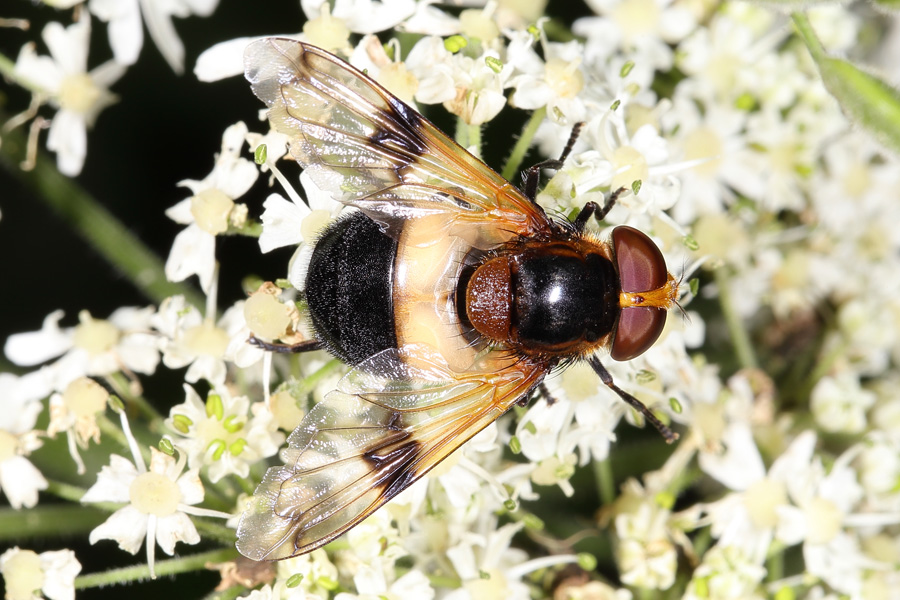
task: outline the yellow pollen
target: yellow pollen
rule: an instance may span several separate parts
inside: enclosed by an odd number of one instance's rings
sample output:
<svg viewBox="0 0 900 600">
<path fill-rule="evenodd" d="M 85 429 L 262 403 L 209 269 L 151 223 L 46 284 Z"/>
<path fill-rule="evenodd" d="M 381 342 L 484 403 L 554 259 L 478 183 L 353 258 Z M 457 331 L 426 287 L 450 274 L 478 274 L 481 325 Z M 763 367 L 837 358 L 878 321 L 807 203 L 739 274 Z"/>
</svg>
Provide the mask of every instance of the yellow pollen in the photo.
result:
<svg viewBox="0 0 900 600">
<path fill-rule="evenodd" d="M 62 396 L 66 406 L 77 418 L 92 417 L 105 409 L 109 394 L 106 389 L 93 380 L 86 377 L 82 377 L 70 382 Z"/>
<path fill-rule="evenodd" d="M 508 588 L 506 579 L 503 573 L 498 569 L 491 569 L 490 571 L 484 572 L 480 578 L 470 580 L 465 582 L 464 586 L 473 600 L 488 600 L 507 597 Z"/>
<path fill-rule="evenodd" d="M 38 554 L 30 550 L 21 550 L 10 556 L 3 568 L 3 576 L 6 586 L 5 598 L 15 600 L 42 597 L 39 591 L 44 587 L 45 577 L 41 564 L 41 560 Z"/>
<path fill-rule="evenodd" d="M 228 230 L 229 215 L 234 207 L 234 201 L 223 192 L 215 187 L 202 191 L 191 198 L 191 213 L 199 227 L 204 231 L 213 235 L 223 233 Z"/>
<path fill-rule="evenodd" d="M 490 41 L 499 36 L 500 30 L 492 18 L 486 14 L 486 11 L 479 9 L 469 9 L 461 12 L 459 17 L 461 33 L 466 36 L 472 38 L 476 38 L 483 41 Z"/>
<path fill-rule="evenodd" d="M 685 158 L 692 161 L 706 159 L 706 162 L 693 167 L 694 172 L 704 177 L 710 178 L 717 174 L 721 161 L 719 157 L 722 153 L 723 144 L 721 139 L 717 133 L 708 127 L 701 127 L 691 132 L 686 138 L 684 144 Z"/>
<path fill-rule="evenodd" d="M 308 243 L 314 242 L 323 228 L 331 221 L 331 213 L 323 209 L 316 209 L 304 218 L 301 224 L 301 234 L 304 240 Z"/>
<path fill-rule="evenodd" d="M 841 528 L 842 518 L 841 512 L 835 504 L 829 500 L 820 497 L 814 499 L 806 509 L 806 516 L 808 527 L 807 541 L 813 544 L 823 544 L 832 540 L 839 532 Z"/>
<path fill-rule="evenodd" d="M 561 98 L 573 98 L 584 88 L 584 78 L 582 73 L 578 67 L 581 61 L 575 61 L 569 62 L 556 58 L 548 60 L 545 66 L 545 76 L 548 84 Z"/>
<path fill-rule="evenodd" d="M 90 76 L 84 73 L 78 73 L 66 77 L 62 82 L 60 87 L 58 99 L 61 107 L 79 114 L 85 115 L 91 111 L 97 103 L 101 95 L 101 90 L 94 83 Z"/>
<path fill-rule="evenodd" d="M 93 319 L 87 311 L 82 311 L 79 315 L 80 324 L 74 330 L 73 341 L 75 346 L 84 350 L 94 356 L 110 351 L 114 348 L 119 339 L 120 332 L 113 324 L 108 321 L 100 319 Z"/>
<path fill-rule="evenodd" d="M 176 512 L 178 504 L 182 501 L 182 495 L 176 483 L 163 475 L 152 472 L 140 474 L 132 483 L 129 490 L 129 497 L 133 506 L 142 513 L 162 517 L 168 516 Z"/>
<path fill-rule="evenodd" d="M 633 182 L 638 180 L 643 181 L 649 179 L 649 169 L 645 157 L 638 151 L 630 146 L 622 146 L 615 150 L 613 156 L 613 164 L 616 174 L 612 180 L 611 189 L 617 189 L 620 187 L 630 188 Z"/>
<path fill-rule="evenodd" d="M 288 307 L 272 295 L 265 293 L 258 293 L 248 298 L 244 306 L 244 314 L 247 325 L 251 331 L 265 339 L 273 340 L 283 337 L 291 323 Z"/>
<path fill-rule="evenodd" d="M 868 165 L 856 162 L 844 171 L 841 181 L 844 190 L 847 196 L 851 198 L 859 198 L 870 188 L 870 173 Z"/>
<path fill-rule="evenodd" d="M 654 32 L 657 28 L 661 15 L 660 8 L 655 0 L 625 0 L 617 5 L 612 12 L 612 16 L 626 38 L 633 38 L 640 35 Z"/>
<path fill-rule="evenodd" d="M 783 483 L 771 480 L 766 478 L 753 483 L 746 491 L 744 495 L 744 503 L 753 524 L 760 529 L 771 529 L 777 525 L 777 507 L 787 503 L 787 492 Z"/>
<path fill-rule="evenodd" d="M 213 323 L 205 320 L 202 324 L 187 330 L 184 335 L 184 343 L 194 354 L 218 357 L 223 356 L 228 345 L 229 341 L 227 333 L 223 330 L 219 328 Z"/>
<path fill-rule="evenodd" d="M 1 463 L 17 455 L 18 441 L 16 436 L 4 430 L 0 430 L 0 463 Z"/>
<path fill-rule="evenodd" d="M 329 3 L 323 3 L 321 12 L 317 18 L 307 21 L 303 27 L 303 31 L 307 38 L 306 42 L 329 51 L 347 47 L 350 34 L 349 30 L 342 20 L 331 17 Z"/>
</svg>

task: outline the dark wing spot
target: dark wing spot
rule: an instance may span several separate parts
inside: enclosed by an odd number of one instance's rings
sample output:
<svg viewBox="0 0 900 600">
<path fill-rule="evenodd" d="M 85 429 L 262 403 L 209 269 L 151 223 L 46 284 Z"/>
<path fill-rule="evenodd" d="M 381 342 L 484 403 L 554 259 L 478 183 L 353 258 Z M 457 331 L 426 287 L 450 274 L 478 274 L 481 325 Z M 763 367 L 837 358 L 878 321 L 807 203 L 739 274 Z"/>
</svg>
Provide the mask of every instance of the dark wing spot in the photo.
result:
<svg viewBox="0 0 900 600">
<path fill-rule="evenodd" d="M 422 450 L 421 444 L 414 440 L 405 438 L 388 445 L 370 450 L 363 454 L 363 459 L 372 466 L 373 471 L 381 471 L 377 486 L 381 488 L 384 501 L 389 500 L 407 487 L 418 477 L 412 466 Z"/>
</svg>

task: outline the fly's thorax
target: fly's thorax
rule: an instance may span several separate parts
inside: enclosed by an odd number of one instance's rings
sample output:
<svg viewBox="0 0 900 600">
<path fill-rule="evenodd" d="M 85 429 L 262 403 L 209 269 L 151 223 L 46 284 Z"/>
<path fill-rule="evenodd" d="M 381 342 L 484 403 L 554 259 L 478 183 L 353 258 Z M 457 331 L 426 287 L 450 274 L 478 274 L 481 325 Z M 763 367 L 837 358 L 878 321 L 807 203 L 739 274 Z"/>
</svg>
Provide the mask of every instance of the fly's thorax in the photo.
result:
<svg viewBox="0 0 900 600">
<path fill-rule="evenodd" d="M 607 345 L 618 318 L 621 286 L 606 244 L 579 237 L 569 240 L 544 242 L 526 241 L 488 258 L 477 267 L 465 284 L 466 316 L 474 329 L 490 340 L 507 345 L 520 354 L 560 357 L 574 357 Z"/>
</svg>

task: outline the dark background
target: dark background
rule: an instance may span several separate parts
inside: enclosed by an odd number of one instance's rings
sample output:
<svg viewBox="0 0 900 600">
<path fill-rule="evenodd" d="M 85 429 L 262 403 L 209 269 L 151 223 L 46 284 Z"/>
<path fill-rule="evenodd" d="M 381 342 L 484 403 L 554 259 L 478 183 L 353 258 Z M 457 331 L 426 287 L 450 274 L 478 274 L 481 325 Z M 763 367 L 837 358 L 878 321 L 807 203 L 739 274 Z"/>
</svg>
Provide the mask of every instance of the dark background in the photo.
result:
<svg viewBox="0 0 900 600">
<path fill-rule="evenodd" d="M 185 75 L 175 75 L 146 33 L 140 58 L 112 88 L 121 100 L 101 113 L 88 137 L 88 151 L 84 169 L 75 181 L 131 229 L 132 233 L 165 260 L 175 235 L 183 228 L 164 215 L 166 209 L 191 194 L 176 184 L 185 179 L 203 179 L 211 172 L 224 128 L 241 119 L 253 130 L 266 130 L 255 118 L 260 104 L 239 76 L 211 84 L 199 82 L 191 73 L 198 54 L 213 44 L 236 37 L 302 30 L 303 16 L 296 0 L 267 0 L 264 11 L 248 2 L 224 2 L 210 18 L 175 19 L 175 25 L 186 48 Z M 117 306 L 145 305 L 150 301 L 118 273 L 7 168 L 0 171 L 0 278 L 4 290 L 0 297 L 0 338 L 5 339 L 10 333 L 38 329 L 45 315 L 58 308 L 66 309 L 65 326 L 76 323 L 78 310 L 86 308 L 97 318 L 106 318 Z M 38 40 L 38 54 L 49 54 L 39 35 L 48 19 L 71 24 L 71 13 L 19 2 L 7 5 L 2 16 L 31 18 L 32 31 L 0 30 L 0 53 L 15 61 L 24 42 Z M 220 307 L 236 297 L 238 270 L 230 267 L 233 259 L 252 258 L 257 272 L 276 278 L 275 261 L 261 256 L 253 240 L 231 238 L 217 247 L 218 257 L 224 266 Z M 29 96 L 20 88 L 3 81 L 0 88 L 0 108 L 7 117 L 28 107 Z M 92 18 L 92 43 L 88 68 L 95 67 L 111 57 L 104 23 Z M 243 198 L 257 215 L 263 196 Z M 40 113 L 49 118 L 55 112 L 46 106 Z M 45 153 L 46 135 L 43 131 L 39 145 Z"/>
</svg>

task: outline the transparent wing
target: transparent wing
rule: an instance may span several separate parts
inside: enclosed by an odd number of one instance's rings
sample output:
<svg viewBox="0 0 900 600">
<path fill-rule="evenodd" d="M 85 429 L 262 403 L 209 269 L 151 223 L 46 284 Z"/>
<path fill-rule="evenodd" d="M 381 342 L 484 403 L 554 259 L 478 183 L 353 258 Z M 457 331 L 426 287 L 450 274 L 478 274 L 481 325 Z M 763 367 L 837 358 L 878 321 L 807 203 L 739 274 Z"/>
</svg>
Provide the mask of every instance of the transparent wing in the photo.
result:
<svg viewBox="0 0 900 600">
<path fill-rule="evenodd" d="M 498 417 L 541 381 L 547 370 L 541 365 L 490 356 L 470 374 L 453 373 L 436 351 L 420 346 L 386 350 L 355 367 L 325 399 L 314 407 L 289 438 L 289 447 L 282 452 L 283 466 L 270 468 L 240 522 L 237 547 L 243 555 L 255 560 L 283 559 L 313 550 L 348 530 L 418 479 Z"/>
<path fill-rule="evenodd" d="M 489 244 L 518 235 L 533 235 L 550 227 L 547 216 L 512 185 L 437 129 L 434 125 L 361 72 L 323 50 L 291 39 L 269 38 L 252 43 L 245 51 L 245 73 L 256 95 L 268 105 L 271 126 L 290 137 L 290 152 L 305 167 L 316 183 L 342 201 L 358 207 L 385 226 L 389 234 L 398 231 L 397 225 L 408 219 L 439 215 L 448 231 L 458 227 L 478 228 Z"/>
</svg>

